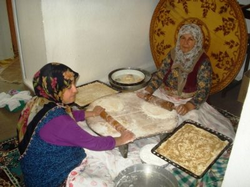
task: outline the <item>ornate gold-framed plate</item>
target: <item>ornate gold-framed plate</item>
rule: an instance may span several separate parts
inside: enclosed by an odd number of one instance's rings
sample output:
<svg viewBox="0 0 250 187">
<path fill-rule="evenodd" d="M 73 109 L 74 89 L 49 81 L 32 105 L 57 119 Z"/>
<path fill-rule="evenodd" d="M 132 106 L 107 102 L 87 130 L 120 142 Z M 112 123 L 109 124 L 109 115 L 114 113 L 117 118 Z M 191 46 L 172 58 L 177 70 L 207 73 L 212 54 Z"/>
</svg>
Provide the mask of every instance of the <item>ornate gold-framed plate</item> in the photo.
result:
<svg viewBox="0 0 250 187">
<path fill-rule="evenodd" d="M 150 44 L 151 50 L 156 67 L 159 68 L 163 60 L 167 54 L 175 45 L 178 32 L 182 25 L 188 23 L 196 23 L 202 30 L 204 37 L 204 48 L 211 61 L 213 72 L 212 88 L 210 94 L 212 94 L 220 91 L 230 84 L 235 79 L 241 68 L 245 58 L 248 38 L 245 20 L 243 13 L 239 4 L 234 0 L 181 0 L 183 1 L 175 0 L 160 0 L 154 12 L 150 26 Z"/>
</svg>

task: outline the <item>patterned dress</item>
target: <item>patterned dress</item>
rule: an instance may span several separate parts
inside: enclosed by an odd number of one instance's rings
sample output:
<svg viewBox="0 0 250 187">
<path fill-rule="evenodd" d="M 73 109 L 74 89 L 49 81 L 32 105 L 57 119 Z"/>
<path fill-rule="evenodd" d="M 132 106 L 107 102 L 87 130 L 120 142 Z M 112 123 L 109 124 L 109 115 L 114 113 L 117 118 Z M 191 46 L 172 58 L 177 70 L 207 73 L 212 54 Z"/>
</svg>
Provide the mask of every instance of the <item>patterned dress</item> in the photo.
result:
<svg viewBox="0 0 250 187">
<path fill-rule="evenodd" d="M 196 109 L 190 111 L 184 116 L 179 115 L 179 126 L 184 120 L 191 119 L 199 123 L 202 125 L 212 129 L 221 133 L 233 139 L 235 136 L 235 132 L 232 125 L 230 121 L 210 105 L 206 101 L 210 93 L 212 74 L 212 70 L 210 62 L 208 58 L 200 58 L 197 63 L 200 63 L 200 65 L 196 75 L 191 78 L 190 82 L 187 81 L 182 93 L 179 95 L 177 91 L 178 81 L 178 76 L 179 74 L 178 69 L 171 69 L 171 63 L 172 61 L 170 52 L 163 61 L 162 65 L 157 72 L 153 75 L 151 80 L 148 85 L 154 92 L 153 94 L 165 100 L 169 101 L 173 103 L 177 106 L 181 104 L 184 104 L 189 101 L 196 106 Z M 185 88 L 192 83 L 192 81 L 197 83 L 196 86 L 196 90 L 192 92 L 185 92 Z M 167 77 L 165 77 L 168 71 L 170 71 Z"/>
<path fill-rule="evenodd" d="M 198 68 L 197 74 L 196 74 L 191 77 L 189 82 L 188 80 L 184 89 L 180 96 L 177 93 L 178 80 L 179 74 L 178 69 L 171 69 L 171 66 L 173 62 L 170 52 L 165 59 L 164 59 L 161 67 L 154 75 L 149 85 L 148 86 L 154 91 L 160 87 L 161 86 L 165 89 L 172 93 L 170 95 L 181 98 L 185 98 L 189 96 L 192 96 L 191 102 L 197 107 L 207 100 L 210 91 L 212 78 L 212 68 L 208 57 L 203 53 L 204 57 L 197 62 L 199 66 Z M 191 94 L 188 88 L 190 86 L 190 82 L 196 82 L 196 87 Z M 168 71 L 169 71 L 168 75 L 169 76 L 165 77 Z M 187 90 L 185 93 L 185 89 Z M 164 85 L 161 84 L 164 83 Z"/>
</svg>

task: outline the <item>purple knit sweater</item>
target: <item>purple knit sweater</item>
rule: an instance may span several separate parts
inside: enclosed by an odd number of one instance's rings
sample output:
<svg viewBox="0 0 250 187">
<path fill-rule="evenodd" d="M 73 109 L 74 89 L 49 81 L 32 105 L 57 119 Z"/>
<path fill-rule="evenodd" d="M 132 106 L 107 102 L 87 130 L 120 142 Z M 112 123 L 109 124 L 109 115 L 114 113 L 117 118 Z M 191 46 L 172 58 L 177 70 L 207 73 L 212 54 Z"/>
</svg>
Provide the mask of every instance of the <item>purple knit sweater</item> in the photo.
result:
<svg viewBox="0 0 250 187">
<path fill-rule="evenodd" d="M 94 136 L 83 130 L 76 122 L 85 120 L 85 112 L 83 111 L 73 111 L 73 115 L 76 121 L 75 121 L 68 115 L 59 116 L 59 117 L 53 119 L 42 128 L 39 133 L 41 138 L 45 141 L 52 144 L 64 146 L 75 146 L 89 149 L 90 150 L 100 151 L 105 150 L 110 150 L 114 148 L 115 146 L 115 140 L 114 138 L 110 136 L 106 137 Z"/>
</svg>

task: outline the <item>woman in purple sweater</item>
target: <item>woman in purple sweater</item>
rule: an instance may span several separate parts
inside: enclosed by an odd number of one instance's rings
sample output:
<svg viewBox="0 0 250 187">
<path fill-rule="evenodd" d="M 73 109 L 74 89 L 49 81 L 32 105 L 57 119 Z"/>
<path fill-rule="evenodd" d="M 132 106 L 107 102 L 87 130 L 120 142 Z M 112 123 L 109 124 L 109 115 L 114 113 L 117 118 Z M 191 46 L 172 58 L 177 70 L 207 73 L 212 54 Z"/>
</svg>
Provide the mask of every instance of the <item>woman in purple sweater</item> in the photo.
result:
<svg viewBox="0 0 250 187">
<path fill-rule="evenodd" d="M 68 104 L 74 103 L 77 92 L 76 82 L 79 75 L 67 66 L 59 63 L 49 63 L 40 69 L 34 76 L 33 81 L 33 85 L 36 96 L 26 105 L 21 114 L 17 125 L 20 155 L 20 162 L 24 178 L 25 186 L 52 186 L 59 186 L 65 182 L 69 173 L 85 159 L 86 154 L 83 148 L 98 151 L 107 150 L 111 150 L 120 145 L 125 144 L 134 140 L 134 134 L 129 131 L 125 131 L 119 138 L 114 138 L 110 136 L 106 137 L 95 136 L 91 135 L 78 126 L 77 122 L 85 120 L 84 118 L 98 116 L 104 109 L 99 106 L 95 107 L 92 111 L 73 111 Z"/>
</svg>

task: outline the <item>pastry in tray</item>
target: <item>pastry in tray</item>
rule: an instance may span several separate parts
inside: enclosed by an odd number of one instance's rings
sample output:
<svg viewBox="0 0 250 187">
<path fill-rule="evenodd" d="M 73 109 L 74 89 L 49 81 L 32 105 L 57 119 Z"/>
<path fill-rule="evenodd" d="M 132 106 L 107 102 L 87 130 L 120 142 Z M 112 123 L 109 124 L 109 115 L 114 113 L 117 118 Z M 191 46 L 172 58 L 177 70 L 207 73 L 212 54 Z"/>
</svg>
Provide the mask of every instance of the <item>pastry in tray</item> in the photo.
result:
<svg viewBox="0 0 250 187">
<path fill-rule="evenodd" d="M 210 129 L 201 126 L 201 125 L 189 120 L 182 123 L 172 134 L 168 136 L 152 149 L 153 154 L 155 154 L 161 158 L 167 161 L 191 175 L 196 178 L 202 177 L 212 165 L 221 154 L 231 145 L 232 141 L 231 139 L 225 136 Z"/>
<path fill-rule="evenodd" d="M 97 80 L 78 87 L 78 93 L 76 96 L 76 100 L 75 102 L 78 106 L 83 107 L 87 106 L 88 105 L 94 101 L 104 96 L 105 96 L 118 93 L 119 92 L 108 85 L 102 82 Z"/>
</svg>

